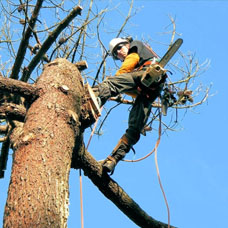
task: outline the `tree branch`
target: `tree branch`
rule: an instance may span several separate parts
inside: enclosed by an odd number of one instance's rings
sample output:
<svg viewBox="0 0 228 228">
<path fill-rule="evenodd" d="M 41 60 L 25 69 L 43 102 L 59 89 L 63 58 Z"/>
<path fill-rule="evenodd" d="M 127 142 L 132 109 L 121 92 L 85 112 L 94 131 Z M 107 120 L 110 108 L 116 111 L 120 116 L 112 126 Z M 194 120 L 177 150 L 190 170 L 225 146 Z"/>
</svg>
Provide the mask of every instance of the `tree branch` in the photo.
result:
<svg viewBox="0 0 228 228">
<path fill-rule="evenodd" d="M 26 114 L 26 110 L 23 106 L 14 104 L 12 103 L 5 103 L 0 106 L 0 119 L 5 119 L 6 117 L 12 120 L 16 120 L 22 122 L 24 122 L 24 119 Z"/>
<path fill-rule="evenodd" d="M 6 125 L 1 125 L 0 128 L 0 134 L 6 134 L 8 130 L 8 124 Z"/>
<path fill-rule="evenodd" d="M 6 169 L 8 157 L 9 148 L 10 146 L 10 141 L 8 137 L 7 140 L 2 144 L 0 158 L 0 178 L 3 178 L 4 176 L 4 172 Z"/>
<path fill-rule="evenodd" d="M 84 60 L 77 62 L 74 64 L 78 69 L 80 72 L 88 68 L 88 65 L 86 61 Z"/>
<path fill-rule="evenodd" d="M 140 207 L 114 180 L 110 178 L 107 174 L 102 172 L 102 168 L 101 164 L 96 161 L 89 152 L 87 152 L 83 144 L 79 150 L 80 161 L 73 162 L 72 168 L 75 163 L 80 164 L 80 165 L 84 172 L 99 189 L 106 197 L 110 200 L 127 216 L 136 224 L 140 227 L 145 228 L 167 228 L 168 225 L 158 221 L 154 219 L 145 212 Z M 79 168 L 78 166 L 73 168 Z"/>
<path fill-rule="evenodd" d="M 40 90 L 38 89 L 33 85 L 23 82 L 13 79 L 8 78 L 0 77 L 0 92 L 4 93 L 5 92 L 16 94 L 22 96 L 26 98 L 34 99 L 37 98 L 40 92 Z"/>
<path fill-rule="evenodd" d="M 56 39 L 58 36 L 69 24 L 76 16 L 81 14 L 82 8 L 83 7 L 77 6 L 76 6 L 66 18 L 60 22 L 59 26 L 52 32 L 44 42 L 37 54 L 31 61 L 29 65 L 26 68 L 23 73 L 21 80 L 25 82 L 28 81 L 29 78 L 32 72 L 44 55 L 45 54 Z"/>
<path fill-rule="evenodd" d="M 25 33 L 22 38 L 17 54 L 14 64 L 10 77 L 11 78 L 16 79 L 20 78 L 18 77 L 21 66 L 25 57 L 27 47 L 28 47 L 29 40 L 33 31 L 39 12 L 43 2 L 43 0 L 38 0 L 33 12 L 33 13 L 29 21 L 28 27 Z"/>
</svg>

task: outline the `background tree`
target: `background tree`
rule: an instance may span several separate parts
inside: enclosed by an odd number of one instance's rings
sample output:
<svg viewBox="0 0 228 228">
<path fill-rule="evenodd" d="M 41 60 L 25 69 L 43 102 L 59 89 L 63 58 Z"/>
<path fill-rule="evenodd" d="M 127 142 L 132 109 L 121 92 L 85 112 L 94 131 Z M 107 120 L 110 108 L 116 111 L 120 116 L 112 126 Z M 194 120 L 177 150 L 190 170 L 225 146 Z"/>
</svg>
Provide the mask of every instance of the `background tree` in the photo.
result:
<svg viewBox="0 0 228 228">
<path fill-rule="evenodd" d="M 57 227 L 65 226 L 67 216 L 68 184 L 67 184 L 71 158 L 73 147 L 74 153 L 72 167 L 77 168 L 82 168 L 86 174 L 107 198 L 111 199 L 125 214 L 141 227 L 161 227 L 166 225 L 156 221 L 145 213 L 123 190 L 119 185 L 107 176 L 102 175 L 101 167 L 84 148 L 83 141 L 84 122 L 80 106 L 84 102 L 85 96 L 79 73 L 74 63 L 80 60 L 88 60 L 90 72 L 83 74 L 84 80 L 94 84 L 104 79 L 113 69 L 106 69 L 108 53 L 100 37 L 100 29 L 109 10 L 103 9 L 95 13 L 96 8 L 92 0 L 84 10 L 79 6 L 72 8 L 72 3 L 62 1 L 56 4 L 51 1 L 31 1 L 14 4 L 9 1 L 1 3 L 1 17 L 5 19 L 1 35 L 2 49 L 7 49 L 8 55 L 4 59 L 1 69 L 1 89 L 2 93 L 1 104 L 1 116 L 2 120 L 1 133 L 3 134 L 1 156 L 2 171 L 1 175 L 4 175 L 8 153 L 10 146 L 15 151 L 11 182 L 5 213 L 5 227 L 27 224 L 34 225 L 34 221 L 43 227 L 52 224 Z M 173 105 L 174 115 L 177 109 L 186 109 L 200 104 L 208 98 L 208 88 L 205 93 L 194 83 L 194 87 L 198 94 L 194 93 L 190 87 L 195 78 L 208 66 L 207 62 L 201 65 L 195 60 L 194 56 L 181 54 L 184 65 L 182 66 L 177 62 L 173 63 L 172 68 L 181 72 L 183 77 L 174 81 L 169 81 L 168 88 L 175 92 L 177 99 Z M 120 29 L 116 31 L 115 36 L 124 35 L 124 28 L 134 12 L 132 11 L 133 3 L 130 4 L 128 13 Z M 161 106 L 157 102 L 151 117 L 150 127 L 156 128 L 158 121 L 158 116 Z M 161 122 L 165 126 L 164 130 L 174 129 L 176 121 L 171 118 L 169 124 Z M 98 45 L 102 51 L 101 56 L 92 56 L 92 50 Z M 173 26 L 171 37 L 171 44 L 177 34 L 174 20 L 170 18 Z M 32 177 L 28 177 L 34 169 L 33 163 L 40 166 L 40 162 L 46 169 L 34 171 Z M 42 191 L 46 204 L 41 201 L 43 208 L 39 208 L 37 200 Z M 58 190 L 55 196 L 56 188 L 43 192 L 47 186 L 55 186 Z M 16 215 L 12 213 L 17 208 L 23 208 L 18 202 L 24 202 L 23 210 L 16 210 Z M 35 189 L 31 179 L 39 185 Z M 42 157 L 45 153 L 50 153 L 50 157 Z M 50 151 L 50 145 L 56 145 L 56 154 L 53 146 Z M 59 81 L 53 72 L 61 76 Z M 108 116 L 113 107 L 106 111 Z M 30 198 L 31 194 L 35 200 L 33 203 Z M 52 62 L 55 58 L 63 58 L 68 60 L 59 59 Z M 42 129 L 50 124 L 50 129 Z M 45 167 L 47 159 L 51 162 Z M 57 203 L 61 201 L 57 199 L 63 200 L 63 205 Z M 126 99 L 122 99 L 118 102 L 126 102 Z M 69 72 L 69 79 L 64 72 Z M 69 129 L 62 134 L 62 129 Z M 46 19 L 45 10 L 49 13 Z M 24 158 L 29 151 L 29 157 Z M 66 168 L 61 168 L 64 162 Z M 20 185 L 20 192 L 12 189 L 19 189 Z M 101 135 L 100 128 L 97 133 Z M 44 179 L 48 181 L 41 184 Z M 42 76 L 37 80 L 42 71 Z M 81 14 L 83 17 L 75 17 Z M 36 146 L 40 144 L 44 151 L 40 147 Z M 65 157 L 62 161 L 59 157 Z M 23 218 L 29 218 L 26 222 Z M 59 153 L 60 148 L 63 155 Z M 46 66 L 43 72 L 44 63 Z M 194 97 L 200 94 L 199 98 Z M 57 124 L 59 118 L 61 122 Z M 57 211 L 52 210 L 57 207 Z"/>
</svg>

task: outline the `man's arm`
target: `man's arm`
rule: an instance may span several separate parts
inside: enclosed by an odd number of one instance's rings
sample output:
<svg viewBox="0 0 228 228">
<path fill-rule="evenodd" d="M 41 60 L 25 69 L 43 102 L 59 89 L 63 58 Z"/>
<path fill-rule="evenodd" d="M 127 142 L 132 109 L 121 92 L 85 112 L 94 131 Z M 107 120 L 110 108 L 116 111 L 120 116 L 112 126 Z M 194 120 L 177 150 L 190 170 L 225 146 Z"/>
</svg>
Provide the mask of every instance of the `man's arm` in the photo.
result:
<svg viewBox="0 0 228 228">
<path fill-rule="evenodd" d="M 116 75 L 119 75 L 125 73 L 132 72 L 135 68 L 136 66 L 139 62 L 140 57 L 139 56 L 137 53 L 132 53 L 128 55 L 125 59 L 119 70 L 116 73 Z"/>
</svg>

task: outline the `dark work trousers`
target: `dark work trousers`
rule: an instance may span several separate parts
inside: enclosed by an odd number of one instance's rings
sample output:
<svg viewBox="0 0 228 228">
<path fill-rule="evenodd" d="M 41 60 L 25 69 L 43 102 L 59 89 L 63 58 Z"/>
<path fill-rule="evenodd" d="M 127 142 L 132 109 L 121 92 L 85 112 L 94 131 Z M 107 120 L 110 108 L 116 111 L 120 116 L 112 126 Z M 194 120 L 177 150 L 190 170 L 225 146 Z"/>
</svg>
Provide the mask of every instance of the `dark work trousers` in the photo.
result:
<svg viewBox="0 0 228 228">
<path fill-rule="evenodd" d="M 145 95 L 139 94 L 137 96 L 129 115 L 128 125 L 128 129 L 126 131 L 126 136 L 128 140 L 129 145 L 131 146 L 137 143 L 140 137 L 140 134 L 146 124 L 151 111 L 152 103 L 159 95 L 162 88 L 164 84 L 160 84 L 151 92 L 150 90 L 150 100 Z M 141 78 L 143 71 L 137 71 L 135 72 L 127 73 L 116 76 L 111 77 L 107 77 L 102 83 L 98 84 L 99 96 L 101 100 L 102 106 L 110 97 L 114 97 L 122 93 L 137 91 L 137 87 L 141 86 Z"/>
</svg>

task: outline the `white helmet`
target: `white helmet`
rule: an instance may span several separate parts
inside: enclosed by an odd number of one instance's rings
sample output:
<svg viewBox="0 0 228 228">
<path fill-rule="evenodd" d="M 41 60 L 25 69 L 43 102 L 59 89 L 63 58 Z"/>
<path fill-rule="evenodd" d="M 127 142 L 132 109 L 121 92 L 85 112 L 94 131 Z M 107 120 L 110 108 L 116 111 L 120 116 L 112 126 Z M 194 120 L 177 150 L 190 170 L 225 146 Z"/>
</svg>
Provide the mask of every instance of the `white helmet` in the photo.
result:
<svg viewBox="0 0 228 228">
<path fill-rule="evenodd" d="M 115 54 L 116 48 L 117 48 L 119 44 L 125 44 L 130 42 L 126 39 L 122 38 L 115 38 L 111 40 L 109 44 L 109 49 L 111 53 L 111 54 L 115 60 L 116 58 L 117 60 L 117 56 Z"/>
</svg>

